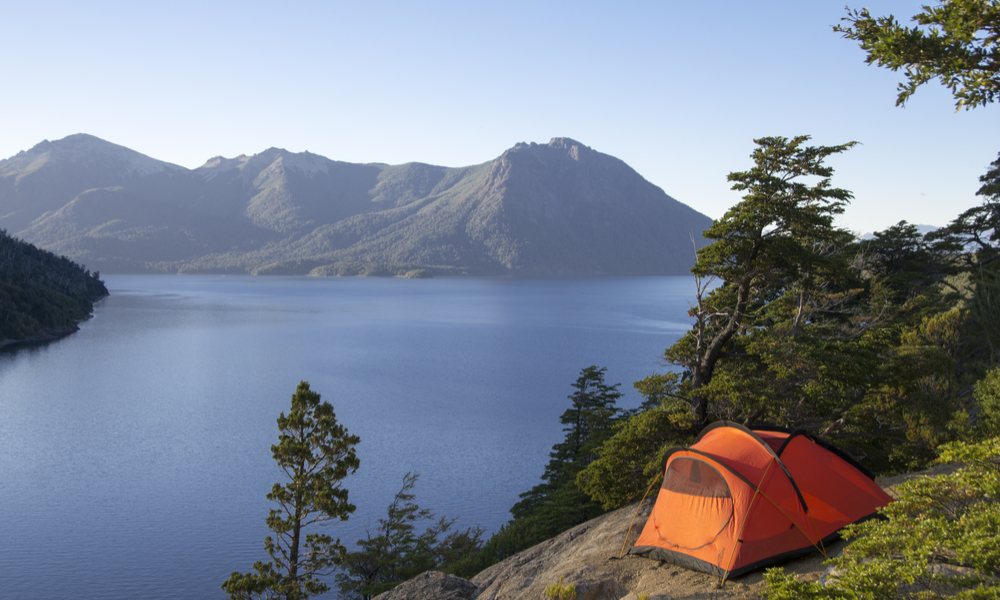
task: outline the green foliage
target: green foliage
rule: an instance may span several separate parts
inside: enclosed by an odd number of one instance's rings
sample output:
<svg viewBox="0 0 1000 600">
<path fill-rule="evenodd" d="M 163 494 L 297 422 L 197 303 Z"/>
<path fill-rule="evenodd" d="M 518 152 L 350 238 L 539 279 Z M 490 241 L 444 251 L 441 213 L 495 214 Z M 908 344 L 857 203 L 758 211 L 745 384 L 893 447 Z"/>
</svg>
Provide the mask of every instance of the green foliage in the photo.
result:
<svg viewBox="0 0 1000 600">
<path fill-rule="evenodd" d="M 855 40 L 868 54 L 865 62 L 905 73 L 906 82 L 898 85 L 897 105 L 902 106 L 919 86 L 936 79 L 951 90 L 959 109 L 981 106 L 994 101 L 1000 91 L 1000 22 L 1000 3 L 995 0 L 944 0 L 936 6 L 923 5 L 923 11 L 913 16 L 917 27 L 904 27 L 892 16 L 873 18 L 867 9 L 848 11 L 848 16 L 841 20 L 848 24 L 835 26 L 834 30 L 842 33 L 845 38 Z"/>
<path fill-rule="evenodd" d="M 977 193 L 985 199 L 980 206 L 966 210 L 948 225 L 927 235 L 937 252 L 946 254 L 951 258 L 954 271 L 966 275 L 970 285 L 968 290 L 964 290 L 974 327 L 972 338 L 974 343 L 981 344 L 988 356 L 984 359 L 993 362 L 1000 361 L 1000 261 L 1000 203 L 1000 157 L 991 163 L 990 168 L 980 179 L 983 184 Z"/>
<path fill-rule="evenodd" d="M 717 418 L 752 424 L 759 420 L 793 428 L 804 427 L 836 442 L 877 470 L 902 470 L 932 459 L 937 444 L 958 436 L 976 352 L 970 346 L 968 313 L 953 308 L 958 297 L 943 292 L 953 258 L 904 222 L 876 234 L 873 241 L 856 243 L 850 234 L 833 226 L 832 220 L 851 196 L 848 191 L 829 189 L 830 170 L 820 164 L 822 158 L 851 145 L 820 149 L 800 149 L 802 138 L 790 141 L 774 138 L 755 153 L 755 169 L 729 176 L 749 193 L 705 235 L 720 240 L 700 250 L 694 273 L 721 279 L 723 283 L 706 295 L 699 293 L 693 330 L 665 353 L 668 360 L 686 368 L 693 411 L 698 425 Z M 812 187 L 794 182 L 805 172 L 825 178 Z"/>
<path fill-rule="evenodd" d="M 575 390 L 569 397 L 572 403 L 560 418 L 566 434 L 563 441 L 554 445 L 541 483 L 521 495 L 521 500 L 511 508 L 512 519 L 491 536 L 478 552 L 469 555 L 452 566 L 453 572 L 472 574 L 603 513 L 601 505 L 578 487 L 577 477 L 598 455 L 602 446 L 613 433 L 620 413 L 615 403 L 622 394 L 617 391 L 618 384 L 609 385 L 604 382 L 605 369 L 592 366 L 584 369 L 572 386 Z M 663 401 L 657 397 L 654 402 Z"/>
<path fill-rule="evenodd" d="M 550 600 L 573 600 L 576 596 L 576 590 L 574 585 L 564 585 L 562 582 L 562 576 L 557 583 L 546 587 L 545 596 Z"/>
<path fill-rule="evenodd" d="M 974 395 L 979 409 L 978 418 L 976 424 L 978 434 L 983 437 L 989 437 L 1000 436 L 1000 367 L 997 367 L 988 372 L 986 376 L 974 386 Z"/>
<path fill-rule="evenodd" d="M 380 519 L 375 533 L 369 532 L 367 538 L 358 541 L 358 551 L 348 552 L 336 577 L 341 599 L 350 600 L 366 600 L 391 589 L 422 572 L 433 569 L 454 573 L 456 565 L 462 571 L 461 563 L 465 557 L 480 551 L 482 528 L 470 528 L 462 532 L 449 532 L 455 520 L 442 518 L 418 535 L 415 524 L 435 518 L 429 510 L 420 508 L 414 501 L 415 496 L 411 492 L 418 478 L 417 474 L 407 473 L 403 479 L 403 485 L 388 508 L 386 518 Z"/>
<path fill-rule="evenodd" d="M 933 240 L 936 248 L 959 255 L 966 268 L 978 268 L 995 260 L 1000 256 L 1000 156 L 990 164 L 990 168 L 980 179 L 982 185 L 976 194 L 983 197 L 983 204 L 964 211 L 951 224 L 927 235 L 929 240 Z"/>
<path fill-rule="evenodd" d="M 676 397 L 679 386 L 677 374 L 670 373 L 650 376 L 634 385 L 646 399 L 643 405 L 647 409 L 616 422 L 614 435 L 603 443 L 598 457 L 577 475 L 576 482 L 580 489 L 602 505 L 604 510 L 611 510 L 639 500 L 648 488 L 663 477 L 662 456 L 671 446 L 686 445 L 692 441 L 691 428 L 692 418 L 686 404 Z"/>
<path fill-rule="evenodd" d="M 966 466 L 952 474 L 914 479 L 897 487 L 898 500 L 880 511 L 887 520 L 872 520 L 846 528 L 844 537 L 856 540 L 839 556 L 828 561 L 837 571 L 826 585 L 800 581 L 776 568 L 766 573 L 769 600 L 790 600 L 803 598 L 880 599 L 915 597 L 1000 598 L 1000 497 L 1000 472 L 996 463 L 1000 452 L 1000 438 L 992 438 L 977 444 L 953 443 L 942 448 L 940 462 L 961 462 Z"/>
<path fill-rule="evenodd" d="M 74 330 L 78 322 L 88 318 L 96 301 L 108 295 L 108 291 L 96 272 L 92 274 L 73 262 L 8 235 L 5 230 L 0 230 L 0 343 L 25 339 L 63 330 Z"/>
<path fill-rule="evenodd" d="M 361 440 L 338 424 L 331 404 L 321 401 L 320 395 L 310 390 L 309 383 L 302 381 L 292 397 L 289 415 L 282 412 L 278 418 L 279 443 L 271 447 L 273 458 L 287 479 L 284 484 L 276 483 L 266 498 L 279 506 L 270 511 L 266 521 L 274 536 L 266 536 L 265 547 L 272 560 L 254 563 L 254 573 L 233 572 L 222 587 L 232 599 L 248 600 L 254 598 L 298 600 L 326 592 L 329 587 L 316 577 L 328 574 L 343 561 L 347 550 L 338 540 L 317 531 L 317 527 L 336 520 L 345 521 L 356 508 L 348 502 L 348 490 L 341 486 L 342 479 L 358 470 L 359 462 L 354 448 Z"/>
<path fill-rule="evenodd" d="M 825 158 L 851 148 L 856 142 L 835 146 L 806 146 L 808 135 L 793 138 L 769 137 L 755 140 L 757 147 L 752 154 L 754 165 L 750 170 L 728 174 L 734 190 L 744 192 L 744 198 L 703 234 L 713 243 L 700 249 L 693 271 L 699 282 L 696 307 L 691 310 L 697 322 L 692 330 L 664 353 L 667 361 L 685 368 L 690 378 L 690 399 L 696 427 L 703 427 L 709 420 L 709 396 L 700 389 L 711 383 L 719 360 L 732 352 L 733 338 L 761 326 L 762 307 L 786 290 L 796 290 L 803 295 L 818 289 L 821 278 L 837 277 L 844 265 L 833 250 L 850 240 L 850 234 L 833 226 L 833 218 L 842 212 L 851 195 L 847 190 L 830 187 L 833 169 L 823 164 Z M 706 294 L 702 279 L 721 281 L 721 285 Z"/>
<path fill-rule="evenodd" d="M 984 268 L 974 271 L 974 289 L 970 303 L 971 316 L 977 331 L 982 336 L 982 342 L 989 353 L 989 359 L 993 364 L 1000 363 L 1000 273 L 997 269 L 1000 265 L 994 264 L 994 268 L 990 269 Z"/>
<path fill-rule="evenodd" d="M 708 421 L 724 419 L 751 426 L 758 422 L 809 430 L 839 446 L 877 472 L 898 472 L 922 466 L 934 458 L 939 444 L 970 436 L 971 389 L 988 365 L 991 324 L 1000 324 L 999 294 L 983 283 L 985 275 L 956 275 L 963 249 L 920 236 L 915 227 L 902 222 L 861 242 L 832 222 L 851 194 L 830 186 L 831 171 L 822 160 L 848 146 L 805 148 L 805 137 L 759 139 L 752 170 L 729 175 L 745 198 L 705 233 L 714 242 L 700 250 L 695 268 L 697 291 L 693 328 L 664 353 L 668 361 L 683 368 L 682 374 L 659 376 L 635 384 L 648 397 L 640 412 L 624 415 L 594 461 L 577 478 L 578 486 L 608 509 L 636 501 L 662 473 L 659 458 L 668 446 L 687 443 Z"/>
<path fill-rule="evenodd" d="M 515 520 L 533 517 L 537 525 L 531 544 L 537 543 L 601 514 L 602 508 L 576 486 L 576 476 L 597 457 L 598 449 L 610 437 L 618 410 L 615 405 L 621 393 L 617 391 L 618 384 L 608 386 L 604 381 L 605 368 L 591 367 L 584 368 L 574 384 L 575 391 L 569 397 L 573 405 L 560 416 L 566 435 L 564 441 L 554 445 L 541 483 L 520 496 L 521 500 L 511 508 Z"/>
<path fill-rule="evenodd" d="M 893 303 L 901 303 L 914 298 L 925 291 L 928 286 L 940 280 L 943 275 L 950 272 L 932 249 L 932 243 L 919 233 L 917 227 L 905 221 L 901 221 L 885 230 L 873 233 L 873 239 L 859 242 L 858 252 L 869 277 L 877 280 Z"/>
</svg>

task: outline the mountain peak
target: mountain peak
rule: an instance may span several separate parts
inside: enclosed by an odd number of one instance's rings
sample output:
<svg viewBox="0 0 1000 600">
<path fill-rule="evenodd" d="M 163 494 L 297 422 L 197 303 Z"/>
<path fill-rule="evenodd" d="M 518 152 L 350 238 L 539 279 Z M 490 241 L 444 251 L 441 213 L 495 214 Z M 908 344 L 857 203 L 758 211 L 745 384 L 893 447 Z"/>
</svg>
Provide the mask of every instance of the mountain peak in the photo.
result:
<svg viewBox="0 0 1000 600">
<path fill-rule="evenodd" d="M 599 154 L 589 147 L 571 138 L 565 137 L 554 137 L 546 144 L 520 142 L 507 151 L 501 158 L 513 153 L 527 152 L 530 156 L 554 158 L 564 156 L 576 161 L 580 160 L 582 156 L 588 157 Z"/>
<path fill-rule="evenodd" d="M 154 159 L 146 155 L 86 133 L 76 133 L 54 141 L 44 140 L 26 152 L 14 156 L 11 161 L 17 160 L 33 162 L 36 168 L 50 162 L 68 163 L 91 169 L 98 163 L 115 171 L 115 177 L 145 176 L 156 172 L 186 170 L 181 166 Z"/>
<path fill-rule="evenodd" d="M 548 146 L 553 148 L 562 149 L 568 149 L 574 147 L 580 147 L 588 149 L 586 150 L 591 150 L 591 148 L 571 138 L 565 137 L 554 137 L 549 141 Z"/>
<path fill-rule="evenodd" d="M 220 155 L 210 158 L 203 164 L 196 169 L 217 169 L 217 172 L 228 170 L 232 168 L 239 168 L 250 159 L 244 153 L 234 158 L 227 158 Z"/>
</svg>

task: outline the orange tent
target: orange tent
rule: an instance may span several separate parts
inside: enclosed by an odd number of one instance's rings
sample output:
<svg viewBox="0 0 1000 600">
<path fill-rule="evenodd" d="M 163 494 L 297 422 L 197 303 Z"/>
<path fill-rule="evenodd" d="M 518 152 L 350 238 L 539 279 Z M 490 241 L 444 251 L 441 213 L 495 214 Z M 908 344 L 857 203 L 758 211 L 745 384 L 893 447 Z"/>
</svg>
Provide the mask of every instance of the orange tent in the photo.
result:
<svg viewBox="0 0 1000 600">
<path fill-rule="evenodd" d="M 801 430 L 762 428 L 751 430 L 732 422 L 720 421 L 705 428 L 690 448 L 672 448 L 665 457 L 665 475 L 657 500 L 641 534 L 630 553 L 729 578 L 798 555 L 816 550 L 825 553 L 823 544 L 837 538 L 837 531 L 847 525 L 876 517 L 876 511 L 892 500 L 874 481 L 874 476 L 843 452 Z"/>
</svg>

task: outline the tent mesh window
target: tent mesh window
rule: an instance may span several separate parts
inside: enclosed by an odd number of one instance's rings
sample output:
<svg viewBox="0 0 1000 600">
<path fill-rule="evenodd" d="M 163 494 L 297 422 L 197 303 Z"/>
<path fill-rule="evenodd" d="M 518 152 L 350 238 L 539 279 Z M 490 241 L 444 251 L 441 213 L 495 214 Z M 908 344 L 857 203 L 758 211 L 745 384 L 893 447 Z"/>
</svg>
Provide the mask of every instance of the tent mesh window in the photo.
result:
<svg viewBox="0 0 1000 600">
<path fill-rule="evenodd" d="M 718 498 L 731 498 L 730 491 L 725 480 L 714 467 L 702 461 L 689 458 L 675 458 L 670 464 L 666 472 L 662 486 L 662 489 L 685 495 Z"/>
<path fill-rule="evenodd" d="M 731 522 L 733 515 L 733 503 L 729 488 L 725 480 L 713 466 L 700 460 L 688 458 L 674 458 L 667 469 L 661 490 L 676 495 L 670 502 L 671 507 L 680 514 L 696 515 L 696 518 L 677 518 L 655 519 L 654 526 L 657 534 L 667 547 L 690 550 L 696 550 L 713 543 Z"/>
</svg>

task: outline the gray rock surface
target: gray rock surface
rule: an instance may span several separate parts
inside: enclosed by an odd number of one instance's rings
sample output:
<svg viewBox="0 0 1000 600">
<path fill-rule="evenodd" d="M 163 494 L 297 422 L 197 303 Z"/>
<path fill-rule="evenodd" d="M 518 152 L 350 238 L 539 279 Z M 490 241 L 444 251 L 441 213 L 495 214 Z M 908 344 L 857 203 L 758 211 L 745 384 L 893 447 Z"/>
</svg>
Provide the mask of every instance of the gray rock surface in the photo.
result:
<svg viewBox="0 0 1000 600">
<path fill-rule="evenodd" d="M 627 556 L 618 559 L 624 542 L 627 550 L 637 539 L 653 505 L 652 499 L 642 505 L 626 542 L 625 536 L 637 508 L 635 504 L 592 520 L 484 570 L 470 581 L 473 588 L 456 587 L 463 580 L 438 573 L 425 573 L 382 596 L 378 600 L 466 598 L 481 600 L 543 600 L 545 588 L 559 581 L 576 587 L 578 600 L 637 600 L 640 593 L 649 594 L 650 600 L 687 600 L 716 598 L 737 599 L 758 598 L 763 585 L 762 573 L 754 573 L 729 581 L 720 589 L 718 578 L 647 559 Z M 823 557 L 818 554 L 785 564 L 786 569 L 809 580 L 817 580 L 822 570 Z M 827 548 L 831 551 L 838 551 L 843 542 Z"/>
<path fill-rule="evenodd" d="M 634 544 L 653 506 L 653 499 L 647 499 L 638 510 L 635 504 L 607 514 L 581 525 L 507 559 L 481 572 L 469 582 L 439 573 L 427 573 L 378 598 L 382 600 L 449 598 L 485 600 L 543 600 L 545 588 L 560 581 L 576 587 L 578 600 L 638 600 L 639 594 L 648 594 L 650 600 L 758 599 L 765 586 L 762 572 L 752 573 L 727 581 L 722 588 L 717 577 L 638 557 L 618 558 L 624 545 L 626 550 Z M 803 581 L 819 581 L 826 570 L 823 555 L 816 553 L 779 565 Z M 955 470 L 956 465 L 941 465 L 926 471 L 879 481 L 892 494 L 892 486 L 916 476 L 937 475 Z M 839 541 L 824 547 L 828 556 L 840 555 L 847 543 Z M 826 572 L 827 580 L 836 578 L 836 572 Z M 634 516 L 636 521 L 625 539 Z"/>
<path fill-rule="evenodd" d="M 387 592 L 378 596 L 377 600 L 471 600 L 479 594 L 479 587 L 465 579 L 433 571 L 423 573 Z"/>
</svg>

